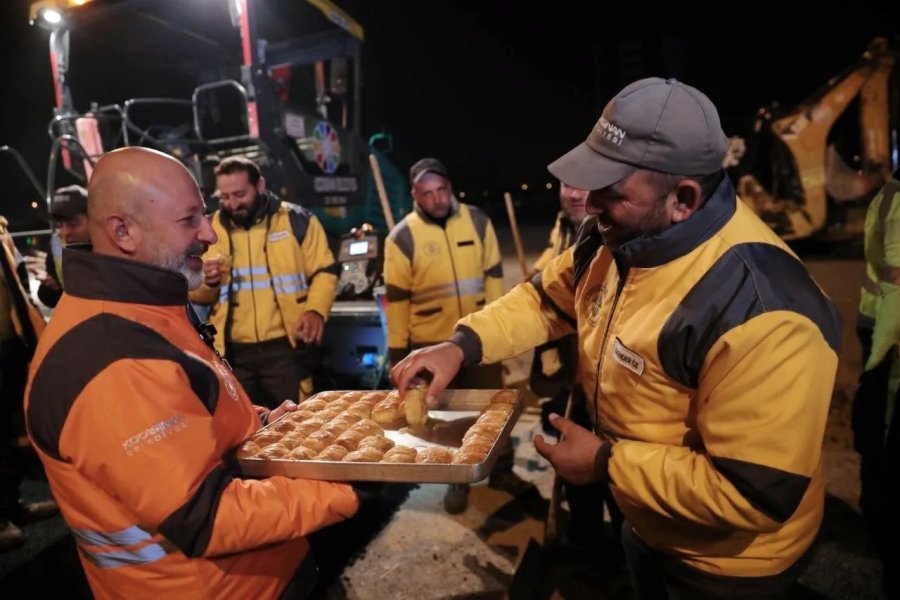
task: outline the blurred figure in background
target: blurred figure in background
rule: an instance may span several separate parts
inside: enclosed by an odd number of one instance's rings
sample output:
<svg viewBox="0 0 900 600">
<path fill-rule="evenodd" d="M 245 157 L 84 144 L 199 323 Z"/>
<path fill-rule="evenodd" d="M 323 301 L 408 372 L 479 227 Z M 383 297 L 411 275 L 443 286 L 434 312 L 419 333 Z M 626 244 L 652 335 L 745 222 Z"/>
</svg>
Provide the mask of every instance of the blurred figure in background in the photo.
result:
<svg viewBox="0 0 900 600">
<path fill-rule="evenodd" d="M 50 216 L 57 229 L 53 234 L 51 240 L 51 250 L 47 255 L 45 270 L 46 274 L 37 291 L 38 298 L 46 307 L 55 308 L 63 293 L 62 248 L 69 245 L 90 243 L 87 214 L 87 190 L 78 184 L 57 189 L 51 202 Z"/>
<path fill-rule="evenodd" d="M 19 444 L 19 437 L 24 434 L 22 407 L 28 372 L 28 365 L 44 327 L 43 319 L 32 303 L 23 283 L 28 281 L 22 260 L 7 229 L 8 223 L 5 217 L 0 216 L 0 551 L 13 549 L 25 544 L 25 533 L 19 526 L 55 515 L 59 511 L 54 501 L 25 503 L 21 501 L 20 486 L 25 476 L 26 452 Z"/>
<path fill-rule="evenodd" d="M 896 409 L 900 371 L 898 348 L 900 341 L 900 168 L 871 201 L 867 211 L 864 242 L 867 272 L 861 292 L 857 334 L 862 347 L 864 367 L 853 403 L 852 424 L 854 435 L 854 446 L 860 456 L 860 507 L 884 563 L 884 585 L 887 598 L 897 598 L 897 572 L 900 567 L 895 541 L 890 532 L 898 530 L 898 507 L 900 503 L 897 481 L 900 470 L 900 451 L 898 447 L 898 415 Z"/>
</svg>

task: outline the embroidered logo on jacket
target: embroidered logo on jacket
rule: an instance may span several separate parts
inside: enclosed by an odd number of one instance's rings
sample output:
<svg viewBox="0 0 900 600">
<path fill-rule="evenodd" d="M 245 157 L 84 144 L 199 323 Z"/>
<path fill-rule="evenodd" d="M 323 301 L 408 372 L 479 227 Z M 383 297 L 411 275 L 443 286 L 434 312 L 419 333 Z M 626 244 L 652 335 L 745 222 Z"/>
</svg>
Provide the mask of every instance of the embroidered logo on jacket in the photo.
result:
<svg viewBox="0 0 900 600">
<path fill-rule="evenodd" d="M 613 354 L 614 358 L 618 363 L 640 376 L 643 372 L 644 368 L 644 359 L 626 347 L 617 336 L 613 349 Z"/>
<path fill-rule="evenodd" d="M 269 242 L 275 242 L 280 240 L 285 239 L 289 236 L 289 232 L 286 230 L 282 230 L 271 233 L 268 237 Z"/>
<path fill-rule="evenodd" d="M 121 443 L 127 456 L 132 456 L 152 445 L 162 441 L 172 435 L 185 429 L 188 425 L 187 419 L 184 415 L 178 414 L 155 424 L 147 428 L 139 433 L 128 438 Z"/>
<path fill-rule="evenodd" d="M 604 297 L 607 291 L 607 287 L 605 283 L 595 292 L 589 293 L 590 300 L 590 304 L 588 308 L 588 322 L 593 326 L 599 325 L 601 309 Z"/>
</svg>

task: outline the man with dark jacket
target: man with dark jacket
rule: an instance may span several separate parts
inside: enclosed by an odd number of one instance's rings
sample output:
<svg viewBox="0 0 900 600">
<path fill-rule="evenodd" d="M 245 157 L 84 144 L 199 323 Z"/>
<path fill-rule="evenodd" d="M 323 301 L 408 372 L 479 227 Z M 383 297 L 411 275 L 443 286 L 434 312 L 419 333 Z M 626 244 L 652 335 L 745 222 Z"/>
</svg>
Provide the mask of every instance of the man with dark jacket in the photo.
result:
<svg viewBox="0 0 900 600">
<path fill-rule="evenodd" d="M 57 189 L 51 202 L 50 209 L 51 220 L 58 227 L 51 239 L 51 251 L 47 254 L 46 267 L 46 276 L 41 282 L 37 292 L 38 299 L 49 308 L 55 307 L 63 293 L 63 280 L 61 266 L 63 247 L 74 244 L 85 244 L 90 242 L 88 230 L 87 209 L 87 190 L 78 184 Z"/>
</svg>

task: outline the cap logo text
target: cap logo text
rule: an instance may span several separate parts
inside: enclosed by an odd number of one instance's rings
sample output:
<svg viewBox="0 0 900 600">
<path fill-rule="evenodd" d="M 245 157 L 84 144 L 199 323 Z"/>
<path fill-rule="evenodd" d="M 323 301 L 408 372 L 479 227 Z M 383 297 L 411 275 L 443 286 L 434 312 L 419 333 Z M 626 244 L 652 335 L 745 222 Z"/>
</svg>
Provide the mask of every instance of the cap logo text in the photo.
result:
<svg viewBox="0 0 900 600">
<path fill-rule="evenodd" d="M 601 115 L 595 128 L 596 132 L 603 138 L 617 145 L 621 145 L 626 135 L 626 131 L 622 128 L 609 121 Z"/>
</svg>

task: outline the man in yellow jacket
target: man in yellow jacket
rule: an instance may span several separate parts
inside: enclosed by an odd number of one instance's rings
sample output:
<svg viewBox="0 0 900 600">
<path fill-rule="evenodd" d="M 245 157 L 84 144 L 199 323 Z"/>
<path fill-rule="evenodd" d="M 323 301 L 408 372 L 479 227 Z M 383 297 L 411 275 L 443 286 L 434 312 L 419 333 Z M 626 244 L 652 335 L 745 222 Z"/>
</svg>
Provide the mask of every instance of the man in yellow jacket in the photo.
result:
<svg viewBox="0 0 900 600">
<path fill-rule="evenodd" d="M 578 333 L 578 381 L 584 388 L 593 428 L 586 429 L 560 416 L 550 418 L 564 438 L 554 446 L 537 436 L 534 445 L 564 480 L 577 484 L 608 482 L 623 516 L 622 542 L 636 598 L 643 600 L 669 597 L 784 598 L 800 573 L 824 516 L 824 483 L 822 446 L 836 371 L 841 330 L 839 313 L 786 244 L 738 198 L 721 165 L 728 145 L 714 104 L 698 90 L 673 79 L 647 78 L 628 85 L 609 102 L 584 142 L 547 167 L 560 180 L 588 191 L 588 217 L 574 246 L 551 262 L 541 273 L 484 309 L 461 320 L 451 340 L 413 353 L 391 371 L 401 394 L 422 369 L 433 373 L 428 396 L 438 394 L 461 364 L 494 363 L 566 334 Z"/>
<path fill-rule="evenodd" d="M 502 262 L 495 231 L 487 215 L 476 207 L 460 203 L 455 197 L 447 169 L 441 161 L 425 157 L 410 168 L 410 182 L 415 209 L 394 227 L 385 243 L 384 279 L 387 290 L 388 347 L 391 360 L 394 365 L 412 350 L 433 344 L 449 337 L 458 319 L 479 310 L 503 294 Z M 493 389 L 502 388 L 501 364 L 464 368 L 450 384 L 450 388 Z M 454 485 L 448 488 L 444 507 L 451 513 L 462 512 L 467 507 L 468 486 Z M 505 455 L 511 464 L 511 452 Z M 508 470 L 504 464 L 497 471 Z"/>
<path fill-rule="evenodd" d="M 219 237 L 204 257 L 204 283 L 190 294 L 193 303 L 212 306 L 209 319 L 215 330 L 215 345 L 231 364 L 237 377 L 255 403 L 273 408 L 286 399 L 303 399 L 312 393 L 311 365 L 306 346 L 321 343 L 324 326 L 335 297 L 338 269 L 323 227 L 314 215 L 300 206 L 282 201 L 269 191 L 257 165 L 245 157 L 231 157 L 222 161 L 215 170 L 217 190 L 222 207 L 211 216 L 211 224 Z"/>
<path fill-rule="evenodd" d="M 898 348 L 900 341 L 900 170 L 897 170 L 870 203 L 865 223 L 866 276 L 861 292 L 857 333 L 863 352 L 864 370 L 860 377 L 853 405 L 854 446 L 860 455 L 860 507 L 884 562 L 884 584 L 886 597 L 893 598 L 897 593 L 896 574 L 899 567 L 892 531 L 896 531 L 898 526 L 896 492 L 900 461 L 898 413 L 896 409 L 900 371 Z"/>
<path fill-rule="evenodd" d="M 266 598 L 297 597 L 289 592 L 312 584 L 315 570 L 308 560 L 307 534 L 353 515 L 359 500 L 348 484 L 277 477 L 245 479 L 234 469 L 233 450 L 261 426 L 266 417 L 254 406 L 213 348 L 201 338 L 189 316 L 188 290 L 202 284 L 204 250 L 217 241 L 196 182 L 184 166 L 166 154 L 131 146 L 101 156 L 89 182 L 90 235 L 94 250 L 64 249 L 63 264 L 68 275 L 64 294 L 34 355 L 25 406 L 29 436 L 45 468 L 48 480 L 79 550 L 78 555 L 95 598 Z M 268 415 L 274 420 L 297 405 L 287 400 Z"/>
</svg>

